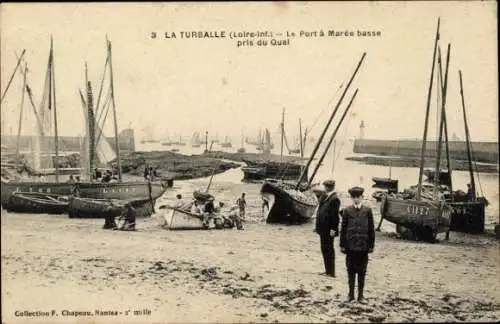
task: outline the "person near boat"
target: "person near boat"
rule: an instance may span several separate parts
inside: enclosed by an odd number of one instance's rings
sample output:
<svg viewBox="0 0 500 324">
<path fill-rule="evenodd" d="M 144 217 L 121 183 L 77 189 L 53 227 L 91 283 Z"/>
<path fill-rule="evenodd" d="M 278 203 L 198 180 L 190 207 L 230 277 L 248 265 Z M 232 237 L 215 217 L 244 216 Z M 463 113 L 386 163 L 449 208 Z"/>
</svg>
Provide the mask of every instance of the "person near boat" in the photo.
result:
<svg viewBox="0 0 500 324">
<path fill-rule="evenodd" d="M 80 197 L 80 176 L 76 176 L 75 181 L 73 185 L 72 191 L 72 195 L 76 197 Z"/>
<path fill-rule="evenodd" d="M 67 183 L 75 183 L 75 181 L 73 175 L 70 175 L 68 180 Z"/>
<path fill-rule="evenodd" d="M 108 206 L 106 208 L 104 212 L 105 214 L 105 222 L 103 228 L 104 229 L 116 229 L 118 228 L 115 220 L 115 212 L 113 207 L 115 207 L 113 203 L 114 202 L 110 202 Z"/>
<path fill-rule="evenodd" d="M 240 198 L 237 199 L 236 204 L 238 205 L 239 209 L 239 217 L 242 221 L 245 217 L 245 211 L 247 203 L 246 202 L 245 197 L 245 193 L 242 193 Z"/>
<path fill-rule="evenodd" d="M 125 208 L 123 212 L 122 217 L 124 218 L 124 222 L 120 228 L 118 229 L 122 230 L 131 231 L 135 231 L 136 229 L 135 227 L 136 223 L 135 210 L 130 202 L 124 206 Z"/>
<path fill-rule="evenodd" d="M 101 182 L 104 183 L 108 183 L 110 182 L 112 178 L 112 174 L 110 170 L 106 170 L 105 174 L 102 177 Z"/>
<path fill-rule="evenodd" d="M 177 194 L 176 197 L 177 198 L 175 206 L 177 208 L 182 208 L 185 204 L 182 198 L 182 195 L 181 194 Z"/>
<path fill-rule="evenodd" d="M 320 198 L 318 207 L 315 227 L 315 231 L 320 237 L 321 250 L 323 258 L 325 271 L 323 274 L 331 277 L 335 277 L 335 260 L 334 237 L 338 236 L 339 218 L 340 200 L 335 191 L 335 181 L 331 180 L 328 180 L 323 183 L 325 189 L 325 193 Z"/>
<path fill-rule="evenodd" d="M 472 199 L 474 195 L 472 189 L 472 187 L 470 183 L 468 183 L 467 186 L 467 191 L 466 196 L 467 194 L 467 200 L 472 200 Z"/>
<path fill-rule="evenodd" d="M 102 175 L 101 171 L 97 168 L 95 168 L 94 171 L 94 179 L 97 180 L 101 178 L 102 176 Z"/>
<path fill-rule="evenodd" d="M 347 269 L 349 290 L 348 295 L 348 301 L 354 300 L 354 293 L 356 274 L 358 282 L 358 301 L 363 302 L 364 295 L 363 295 L 368 259 L 368 254 L 373 252 L 375 241 L 375 233 L 373 215 L 371 207 L 362 204 L 362 197 L 364 189 L 360 187 L 354 187 L 348 190 L 353 202 L 353 204 L 342 210 L 342 219 L 340 237 L 340 244 L 341 252 L 346 255 L 346 265 Z"/>
</svg>

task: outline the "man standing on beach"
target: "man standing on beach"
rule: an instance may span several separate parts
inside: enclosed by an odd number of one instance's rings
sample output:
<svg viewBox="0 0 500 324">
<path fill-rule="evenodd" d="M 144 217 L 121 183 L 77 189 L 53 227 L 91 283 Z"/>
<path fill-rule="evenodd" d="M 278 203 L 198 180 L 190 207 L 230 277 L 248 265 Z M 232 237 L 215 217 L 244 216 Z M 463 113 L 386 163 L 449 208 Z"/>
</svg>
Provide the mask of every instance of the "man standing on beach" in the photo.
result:
<svg viewBox="0 0 500 324">
<path fill-rule="evenodd" d="M 323 256 L 325 271 L 324 275 L 335 277 L 335 252 L 333 244 L 335 236 L 338 236 L 339 215 L 338 214 L 340 206 L 340 201 L 334 189 L 335 187 L 335 181 L 331 180 L 328 180 L 323 183 L 326 192 L 320 198 L 319 204 L 317 212 L 315 231 L 320 236 L 321 250 Z"/>
<path fill-rule="evenodd" d="M 364 189 L 360 187 L 354 187 L 348 190 L 353 201 L 353 205 L 349 206 L 343 210 L 340 238 L 340 244 L 341 252 L 346 254 L 346 263 L 348 275 L 349 290 L 348 297 L 348 301 L 354 300 L 354 290 L 356 274 L 358 278 L 358 301 L 362 302 L 364 297 L 363 292 L 368 261 L 368 254 L 373 252 L 375 240 L 374 220 L 371 207 L 362 205 L 362 196 Z"/>
<path fill-rule="evenodd" d="M 239 216 L 241 220 L 244 220 L 245 218 L 245 210 L 246 206 L 245 193 L 242 193 L 241 197 L 237 199 L 237 201 L 236 202 L 239 207 Z"/>
</svg>

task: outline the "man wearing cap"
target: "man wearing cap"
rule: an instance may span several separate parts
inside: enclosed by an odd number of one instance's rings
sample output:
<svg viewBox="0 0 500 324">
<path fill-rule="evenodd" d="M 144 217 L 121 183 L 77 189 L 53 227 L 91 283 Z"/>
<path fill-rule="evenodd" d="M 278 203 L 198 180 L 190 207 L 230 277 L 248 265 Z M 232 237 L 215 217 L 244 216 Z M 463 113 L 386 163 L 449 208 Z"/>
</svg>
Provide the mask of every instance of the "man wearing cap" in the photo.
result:
<svg viewBox="0 0 500 324">
<path fill-rule="evenodd" d="M 354 187 L 348 190 L 354 203 L 342 211 L 342 220 L 340 238 L 340 244 L 341 252 L 346 254 L 346 263 L 348 275 L 349 290 L 348 297 L 348 301 L 354 300 L 354 290 L 356 274 L 358 278 L 358 301 L 362 302 L 364 297 L 363 292 L 366 272 L 368 261 L 368 253 L 372 253 L 374 246 L 375 238 L 374 221 L 371 207 L 362 205 L 362 196 L 364 189 L 360 187 Z"/>
<path fill-rule="evenodd" d="M 333 243 L 335 236 L 338 236 L 339 216 L 340 201 L 334 189 L 335 187 L 335 182 L 331 180 L 327 180 L 323 184 L 325 188 L 325 193 L 320 197 L 317 212 L 315 231 L 320 236 L 321 250 L 323 256 L 325 271 L 324 275 L 335 277 L 335 253 Z"/>
</svg>

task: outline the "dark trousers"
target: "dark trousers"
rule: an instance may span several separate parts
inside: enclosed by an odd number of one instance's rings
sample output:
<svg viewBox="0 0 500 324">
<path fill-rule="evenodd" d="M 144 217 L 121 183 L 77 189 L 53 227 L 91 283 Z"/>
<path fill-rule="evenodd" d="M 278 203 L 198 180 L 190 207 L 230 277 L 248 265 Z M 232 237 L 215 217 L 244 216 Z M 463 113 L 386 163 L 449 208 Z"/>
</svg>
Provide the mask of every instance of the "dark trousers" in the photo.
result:
<svg viewBox="0 0 500 324">
<path fill-rule="evenodd" d="M 349 299 L 354 299 L 354 292 L 356 273 L 358 278 L 358 300 L 363 298 L 363 293 L 365 280 L 365 276 L 368 262 L 368 252 L 361 252 L 347 251 L 346 256 L 346 263 L 348 275 L 349 289 Z"/>
<path fill-rule="evenodd" d="M 334 238 L 329 233 L 320 233 L 321 250 L 323 257 L 325 269 L 325 273 L 335 276 L 335 252 L 333 244 Z"/>
</svg>

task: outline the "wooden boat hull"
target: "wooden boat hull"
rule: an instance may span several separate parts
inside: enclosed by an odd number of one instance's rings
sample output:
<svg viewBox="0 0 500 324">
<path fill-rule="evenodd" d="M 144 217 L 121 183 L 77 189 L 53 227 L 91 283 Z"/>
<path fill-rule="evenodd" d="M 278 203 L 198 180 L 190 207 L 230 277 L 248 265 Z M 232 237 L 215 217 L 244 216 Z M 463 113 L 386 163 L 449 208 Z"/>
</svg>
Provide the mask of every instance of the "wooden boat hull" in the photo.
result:
<svg viewBox="0 0 500 324">
<path fill-rule="evenodd" d="M 10 196 L 8 203 L 4 208 L 10 212 L 26 213 L 49 214 L 65 214 L 68 210 L 68 201 L 59 200 L 60 195 L 51 194 L 28 193 L 20 192 L 15 192 Z"/>
<path fill-rule="evenodd" d="M 125 204 L 130 203 L 134 207 L 135 213 L 135 217 L 143 217 L 152 215 L 153 206 L 149 199 L 120 200 L 116 199 L 96 199 L 75 197 L 71 197 L 69 200 L 68 213 L 70 218 L 105 218 L 107 214 L 111 212 L 117 216 L 121 215 L 125 209 Z M 111 211 L 109 208 L 111 205 Z"/>
<path fill-rule="evenodd" d="M 479 234 L 484 233 L 485 221 L 485 209 L 486 205 L 484 200 L 478 200 L 477 201 L 461 202 L 457 202 L 449 203 L 453 210 L 451 217 L 451 222 L 450 229 L 453 231 L 475 234 Z"/>
<path fill-rule="evenodd" d="M 452 208 L 443 202 L 439 202 L 423 200 L 418 201 L 410 199 L 407 200 L 388 197 L 387 196 L 382 199 L 381 210 L 382 218 L 395 224 L 415 231 L 426 230 L 426 229 L 430 230 L 434 233 L 441 233 L 449 231 L 451 222 L 451 218 Z"/>
<path fill-rule="evenodd" d="M 291 163 L 270 162 L 260 163 L 248 161 L 244 160 L 244 161 L 248 166 L 246 167 L 242 167 L 242 169 L 244 176 L 243 180 L 263 180 L 267 178 L 276 178 L 288 180 L 295 180 L 299 178 L 301 174 L 302 170 L 302 165 Z M 307 179 L 307 173 L 306 176 Z"/>
<path fill-rule="evenodd" d="M 302 192 L 265 181 L 262 186 L 261 191 L 262 198 L 267 205 L 267 208 L 264 208 L 264 215 L 267 223 L 292 224 L 302 224 L 310 222 L 315 212 L 318 202 L 315 194 L 311 191 Z"/>
<path fill-rule="evenodd" d="M 103 183 L 79 183 L 80 198 L 105 199 L 116 199 L 129 200 L 150 198 L 149 194 L 151 193 L 151 197 L 153 201 L 160 197 L 166 191 L 166 187 L 163 183 L 155 182 L 151 183 L 151 189 L 148 188 L 149 186 L 148 182 L 142 182 Z M 1 181 L 1 205 L 5 208 L 12 193 L 17 192 L 24 192 L 43 193 L 65 195 L 72 195 L 75 185 L 71 183 L 41 182 L 7 182 Z"/>
<path fill-rule="evenodd" d="M 374 183 L 372 187 L 374 188 L 387 189 L 391 191 L 392 192 L 398 192 L 398 183 L 399 181 L 394 179 L 384 178 L 373 177 L 372 180 Z"/>
<path fill-rule="evenodd" d="M 199 215 L 190 213 L 190 212 L 179 209 L 178 208 L 166 207 L 164 216 L 166 223 L 165 228 L 172 230 L 199 230 L 204 229 L 202 217 Z"/>
</svg>

